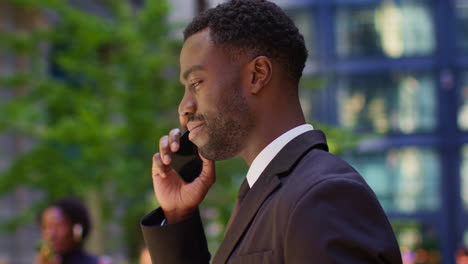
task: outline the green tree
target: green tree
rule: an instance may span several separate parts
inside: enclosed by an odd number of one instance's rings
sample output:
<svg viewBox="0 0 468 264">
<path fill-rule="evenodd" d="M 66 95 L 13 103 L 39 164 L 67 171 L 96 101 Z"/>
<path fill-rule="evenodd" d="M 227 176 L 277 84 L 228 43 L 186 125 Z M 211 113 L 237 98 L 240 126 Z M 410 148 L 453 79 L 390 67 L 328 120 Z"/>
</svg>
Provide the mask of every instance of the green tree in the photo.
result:
<svg viewBox="0 0 468 264">
<path fill-rule="evenodd" d="M 153 203 L 150 171 L 152 155 L 157 148 L 157 139 L 170 128 L 178 125 L 178 117 L 174 108 L 183 91 L 177 83 L 178 76 L 177 65 L 181 42 L 170 37 L 173 30 L 167 22 L 168 5 L 167 1 L 148 1 L 136 12 L 128 1 L 107 1 L 108 16 L 98 16 L 72 6 L 65 1 L 7 0 L 8 4 L 15 10 L 28 14 L 45 14 L 56 21 L 40 27 L 32 27 L 0 33 L 0 49 L 11 57 L 26 63 L 8 76 L 0 76 L 0 89 L 15 94 L 11 99 L 0 103 L 0 133 L 6 133 L 33 142 L 32 148 L 16 156 L 9 168 L 0 174 L 0 195 L 6 195 L 16 188 L 23 187 L 42 192 L 44 198 L 7 223 L 11 228 L 33 219 L 39 208 L 53 200 L 69 195 L 74 195 L 86 200 L 91 207 L 98 227 L 109 220 L 121 224 L 131 255 L 136 255 L 140 241 L 139 220 Z"/>
</svg>

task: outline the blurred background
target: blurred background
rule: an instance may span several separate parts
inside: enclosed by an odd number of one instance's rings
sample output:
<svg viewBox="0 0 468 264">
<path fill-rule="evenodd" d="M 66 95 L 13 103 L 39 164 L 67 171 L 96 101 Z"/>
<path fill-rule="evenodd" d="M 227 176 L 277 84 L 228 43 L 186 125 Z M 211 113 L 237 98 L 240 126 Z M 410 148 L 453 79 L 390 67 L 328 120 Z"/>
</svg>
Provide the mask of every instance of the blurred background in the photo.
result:
<svg viewBox="0 0 468 264">
<path fill-rule="evenodd" d="M 24 264 L 33 262 L 36 244 L 40 241 L 40 230 L 36 220 L 39 210 L 54 200 L 71 195 L 84 199 L 91 212 L 94 228 L 87 245 L 91 252 L 110 255 L 116 263 L 137 263 L 143 245 L 138 219 L 157 206 L 152 191 L 150 171 L 151 157 L 156 150 L 159 137 L 178 124 L 176 109 L 183 90 L 178 81 L 178 57 L 182 42 L 182 30 L 196 13 L 223 1 L 195 0 L 67 0 L 0 0 L 0 264 Z M 277 0 L 298 25 L 306 40 L 310 55 L 301 84 L 301 103 L 310 123 L 327 133 L 332 152 L 342 157 L 358 169 L 376 193 L 392 223 L 401 247 L 404 263 L 467 263 L 468 221 L 468 0 Z M 218 179 L 203 205 L 203 214 L 211 250 L 218 247 L 238 189 L 247 169 L 240 158 L 217 163 Z"/>
</svg>

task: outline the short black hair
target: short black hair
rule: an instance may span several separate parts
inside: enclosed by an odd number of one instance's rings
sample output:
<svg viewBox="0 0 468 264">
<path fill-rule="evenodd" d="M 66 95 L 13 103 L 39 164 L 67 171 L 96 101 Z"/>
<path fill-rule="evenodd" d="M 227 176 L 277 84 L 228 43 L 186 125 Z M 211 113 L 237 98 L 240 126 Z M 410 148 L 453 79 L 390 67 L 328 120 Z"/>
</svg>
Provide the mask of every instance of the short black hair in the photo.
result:
<svg viewBox="0 0 468 264">
<path fill-rule="evenodd" d="M 73 197 L 68 197 L 54 202 L 46 208 L 41 211 L 39 221 L 42 222 L 42 216 L 45 210 L 45 209 L 49 208 L 54 207 L 59 209 L 71 223 L 72 225 L 76 224 L 80 224 L 83 229 L 82 238 L 85 239 L 91 230 L 91 223 L 88 211 L 86 207 L 81 200 Z"/>
<path fill-rule="evenodd" d="M 288 17 L 284 11 L 275 4 L 264 0 L 232 0 L 205 11 L 196 16 L 184 31 L 184 41 L 192 35 L 209 27 L 210 32 L 210 36 L 214 44 L 233 48 L 253 58 L 257 56 L 266 56 L 280 63 L 294 81 L 298 82 L 301 77 L 308 54 L 304 42 L 304 38 L 300 33 L 293 21 Z"/>
</svg>

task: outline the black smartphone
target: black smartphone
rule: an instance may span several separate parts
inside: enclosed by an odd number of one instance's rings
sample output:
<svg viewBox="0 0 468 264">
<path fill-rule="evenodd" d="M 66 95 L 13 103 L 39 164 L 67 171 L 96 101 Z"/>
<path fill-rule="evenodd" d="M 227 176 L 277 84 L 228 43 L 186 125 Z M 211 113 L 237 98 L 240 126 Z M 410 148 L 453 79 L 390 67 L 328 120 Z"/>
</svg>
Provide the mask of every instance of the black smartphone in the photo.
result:
<svg viewBox="0 0 468 264">
<path fill-rule="evenodd" d="M 190 141 L 188 136 L 190 131 L 185 131 L 182 135 L 180 139 L 180 147 L 178 151 L 172 154 L 172 160 L 171 165 L 174 170 L 180 175 L 185 182 L 191 182 L 197 177 L 198 177 L 202 169 L 202 161 L 198 154 L 198 150 L 195 144 Z"/>
</svg>

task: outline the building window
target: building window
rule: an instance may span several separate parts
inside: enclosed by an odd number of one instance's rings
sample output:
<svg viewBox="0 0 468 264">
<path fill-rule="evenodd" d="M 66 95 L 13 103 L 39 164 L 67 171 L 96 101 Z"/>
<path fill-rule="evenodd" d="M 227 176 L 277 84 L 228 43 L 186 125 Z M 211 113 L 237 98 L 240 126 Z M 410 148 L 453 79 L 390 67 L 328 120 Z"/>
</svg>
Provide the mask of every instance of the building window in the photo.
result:
<svg viewBox="0 0 468 264">
<path fill-rule="evenodd" d="M 405 148 L 393 148 L 389 150 L 381 152 L 344 156 L 363 176 L 372 189 L 373 189 L 386 212 L 409 213 L 413 213 L 421 211 L 429 212 L 433 212 L 439 209 L 440 205 L 440 194 L 439 190 L 440 180 L 439 173 L 440 169 L 439 160 L 436 151 L 431 148 L 403 147 Z"/>
<path fill-rule="evenodd" d="M 394 132 L 405 133 L 424 132 L 433 131 L 436 127 L 437 123 L 436 112 L 436 90 L 434 78 L 430 73 L 424 72 L 420 73 L 399 73 L 365 74 L 349 76 L 342 76 L 338 77 L 337 85 L 338 89 L 336 96 L 337 98 L 338 115 L 339 125 L 343 127 L 353 129 L 354 131 L 383 133 Z"/>
<path fill-rule="evenodd" d="M 399 2 L 389 1 L 383 1 L 376 5 L 363 7 L 359 6 L 343 7 L 338 7 L 336 17 L 336 53 L 340 58 L 357 56 L 361 57 L 372 56 L 384 56 L 394 58 L 409 56 L 416 56 L 433 54 L 435 47 L 434 29 L 431 14 L 430 6 L 428 2 L 403 1 Z"/>
</svg>

